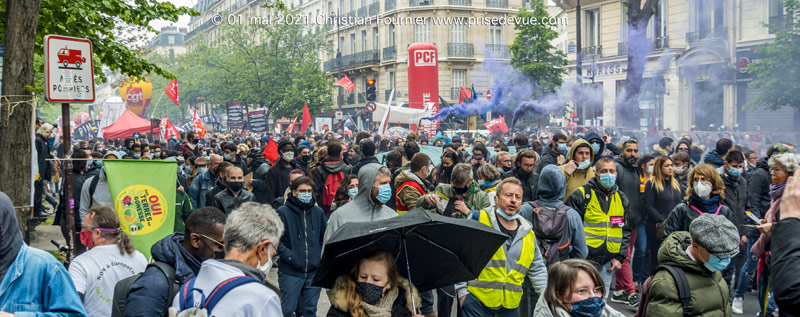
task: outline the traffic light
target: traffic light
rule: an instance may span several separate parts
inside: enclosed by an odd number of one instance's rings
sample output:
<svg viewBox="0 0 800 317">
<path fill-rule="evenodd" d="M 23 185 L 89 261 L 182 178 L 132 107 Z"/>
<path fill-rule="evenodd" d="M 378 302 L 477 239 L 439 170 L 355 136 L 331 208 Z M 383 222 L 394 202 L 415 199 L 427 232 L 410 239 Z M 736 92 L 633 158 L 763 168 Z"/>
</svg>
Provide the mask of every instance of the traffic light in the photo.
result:
<svg viewBox="0 0 800 317">
<path fill-rule="evenodd" d="M 372 101 L 376 101 L 376 93 L 375 80 L 373 79 L 368 79 L 367 82 L 366 95 L 366 99 L 368 102 Z"/>
</svg>

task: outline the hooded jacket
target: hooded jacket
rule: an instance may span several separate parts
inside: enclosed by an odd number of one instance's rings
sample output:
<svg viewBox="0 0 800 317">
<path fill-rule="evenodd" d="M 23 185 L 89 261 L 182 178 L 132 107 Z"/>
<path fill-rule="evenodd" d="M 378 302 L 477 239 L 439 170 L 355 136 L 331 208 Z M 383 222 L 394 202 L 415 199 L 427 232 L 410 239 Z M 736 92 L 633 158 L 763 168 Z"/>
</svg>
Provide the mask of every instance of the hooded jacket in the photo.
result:
<svg viewBox="0 0 800 317">
<path fill-rule="evenodd" d="M 352 173 L 356 175 L 358 175 L 359 169 L 363 166 L 367 164 L 374 163 L 380 164 L 380 163 L 375 156 L 369 156 L 367 157 L 363 157 L 357 162 L 353 165 L 352 169 Z"/>
<path fill-rule="evenodd" d="M 800 280 L 800 275 L 797 270 L 797 259 L 800 258 L 800 239 L 797 239 L 797 232 L 800 231 L 800 219 L 796 218 L 787 218 L 776 223 L 773 228 L 772 233 L 772 240 L 773 246 L 771 254 L 772 276 L 772 280 L 777 281 L 781 281 L 781 283 L 775 283 L 773 287 L 775 299 L 781 311 L 792 312 L 796 312 L 800 311 Z"/>
<path fill-rule="evenodd" d="M 277 255 L 279 256 L 278 267 L 281 273 L 299 277 L 313 276 L 321 260 L 323 236 L 325 232 L 326 224 L 325 216 L 321 208 L 315 205 L 313 199 L 309 207 L 305 206 L 295 197 L 291 195 L 284 205 L 276 210 L 286 229 L 281 237 Z"/>
<path fill-rule="evenodd" d="M 723 166 L 717 169 L 717 171 L 720 175 L 725 186 L 724 193 L 725 200 L 721 203 L 731 209 L 734 220 L 734 223 L 739 231 L 739 236 L 746 236 L 750 230 L 745 224 L 753 224 L 744 218 L 746 218 L 745 211 L 749 209 L 748 192 L 747 181 L 743 175 L 735 177 L 730 175 L 725 171 L 725 167 Z"/>
<path fill-rule="evenodd" d="M 538 201 L 549 207 L 557 207 L 563 204 L 563 198 L 565 194 L 565 179 L 562 173 L 558 167 L 552 165 L 543 168 L 542 174 L 539 179 L 537 190 Z M 569 258 L 586 258 L 588 251 L 583 226 L 582 216 L 572 208 L 567 209 L 567 216 L 568 224 L 566 229 L 570 238 L 570 246 Z M 534 208 L 531 204 L 526 203 L 521 206 L 519 213 L 521 217 L 532 223 Z"/>
<path fill-rule="evenodd" d="M 425 180 L 420 178 L 409 170 L 404 170 L 398 174 L 394 181 L 394 188 L 398 189 L 393 199 L 397 199 L 398 203 L 401 202 L 410 210 L 417 208 L 417 200 L 428 192 L 431 185 Z M 425 191 L 421 192 L 411 186 L 399 187 L 404 183 L 411 181 L 415 182 Z"/>
<path fill-rule="evenodd" d="M 597 248 L 588 247 L 588 254 L 586 258 L 602 265 L 609 262 L 612 259 L 617 259 L 621 264 L 627 256 L 632 227 L 629 220 L 629 204 L 626 195 L 619 190 L 616 184 L 610 189 L 605 189 L 597 183 L 596 178 L 591 178 L 584 187 L 587 195 L 583 195 L 579 190 L 574 191 L 568 198 L 566 204 L 577 211 L 583 220 L 585 216 L 586 208 L 590 200 L 586 197 L 594 189 L 599 204 L 602 210 L 608 214 L 611 199 L 607 199 L 618 192 L 624 209 L 622 240 L 619 253 L 613 254 L 609 252 L 605 242 Z"/>
<path fill-rule="evenodd" d="M 269 161 L 262 157 L 260 157 L 255 160 L 248 166 L 249 170 L 253 172 L 252 178 L 254 181 L 259 179 L 262 183 L 266 180 L 267 174 L 270 168 L 270 164 Z M 252 192 L 255 197 L 255 201 L 264 204 L 268 204 L 266 192 L 265 190 L 259 190 L 254 186 Z"/>
<path fill-rule="evenodd" d="M 702 199 L 695 194 L 693 192 L 688 201 L 683 202 L 674 207 L 674 208 L 667 218 L 664 230 L 664 235 L 666 236 L 674 232 L 681 231 L 688 231 L 692 221 L 701 215 L 695 210 L 688 205 L 691 205 L 699 209 L 704 212 L 708 212 L 703 206 Z M 723 216 L 733 223 L 735 222 L 731 209 L 720 202 L 722 206 L 718 214 Z"/>
<path fill-rule="evenodd" d="M 594 163 L 595 154 L 592 152 L 591 147 L 588 142 L 582 139 L 578 139 L 573 144 L 569 151 L 568 155 L 565 159 L 566 163 L 560 167 L 563 172 L 566 179 L 566 194 L 565 201 L 571 195 L 580 187 L 586 184 L 591 179 L 595 177 L 593 169 L 591 166 L 582 171 L 577 169 L 570 175 L 566 173 L 565 168 L 567 163 L 572 159 L 577 148 L 581 145 L 589 146 L 590 158 Z"/>
<path fill-rule="evenodd" d="M 591 144 L 594 139 L 599 146 L 598 152 L 596 153 L 592 151 L 592 167 L 596 163 L 598 159 L 602 156 L 606 148 L 606 144 L 598 134 L 594 132 L 590 132 L 583 138 L 586 142 L 590 144 L 590 150 L 591 148 Z"/>
<path fill-rule="evenodd" d="M 259 203 L 270 205 L 276 200 L 274 199 L 281 197 L 285 191 L 289 186 L 289 174 L 293 169 L 298 168 L 293 161 L 289 162 L 289 166 L 284 166 L 284 162 L 286 162 L 283 158 L 279 158 L 275 163 L 267 172 L 265 180 L 253 178 L 253 191 L 263 191 L 263 195 L 261 195 L 266 201 L 259 201 Z M 290 141 L 284 140 L 279 143 L 278 149 L 287 144 L 293 145 Z"/>
<path fill-rule="evenodd" d="M 139 316 L 146 317 L 163 315 L 171 305 L 171 298 L 169 298 L 169 286 L 174 281 L 168 281 L 165 275 L 156 266 L 147 268 L 137 280 L 132 284 L 128 295 L 125 316 Z M 201 266 L 201 261 L 188 252 L 182 245 L 184 238 L 183 233 L 177 232 L 158 241 L 151 248 L 151 254 L 154 260 L 165 263 L 175 268 L 175 277 L 182 284 L 195 277 Z"/>
<path fill-rule="evenodd" d="M 758 160 L 756 169 L 753 173 L 748 183 L 748 193 L 751 210 L 758 218 L 763 218 L 770 207 L 771 198 L 769 194 L 769 189 L 772 182 L 768 163 L 768 157 L 764 157 Z"/>
<path fill-rule="evenodd" d="M 503 174 L 503 178 L 515 177 L 521 181 L 523 190 L 523 202 L 533 201 L 537 199 L 536 197 L 539 175 L 533 170 L 526 175 L 519 167 L 514 167 L 512 170 Z"/>
<path fill-rule="evenodd" d="M 416 288 L 410 285 L 407 279 L 401 278 L 398 282 L 399 291 L 397 297 L 393 303 L 391 310 L 391 316 L 396 317 L 409 317 L 413 316 L 412 312 L 414 307 L 420 307 L 421 303 L 421 298 Z M 342 317 L 351 316 L 347 302 L 347 276 L 340 276 L 336 281 L 329 295 L 331 306 L 326 316 L 331 317 Z M 412 291 L 413 293 L 413 298 L 415 305 L 412 305 Z"/>
<path fill-rule="evenodd" d="M 325 230 L 324 241 L 328 241 L 340 226 L 348 222 L 361 222 L 381 220 L 397 216 L 396 211 L 383 204 L 377 204 L 372 199 L 372 189 L 379 170 L 382 166 L 378 164 L 367 164 L 361 168 L 358 177 L 359 182 L 358 193 L 351 202 L 339 207 L 335 212 L 331 214 Z"/>
<path fill-rule="evenodd" d="M 551 165 L 557 165 L 559 156 L 564 154 L 556 149 L 554 151 L 553 147 L 556 146 L 552 141 L 544 150 L 539 163 L 537 164 L 536 169 L 537 174 L 541 174 L 542 169 L 546 166 Z"/>
<path fill-rule="evenodd" d="M 344 176 L 345 176 L 351 173 L 352 168 L 341 160 L 335 159 L 329 157 L 315 167 L 311 172 L 311 178 L 314 185 L 314 189 L 313 191 L 315 200 L 318 204 L 326 213 L 330 213 L 330 205 L 323 205 L 323 191 L 325 191 L 325 182 L 328 175 L 343 172 Z"/>
<path fill-rule="evenodd" d="M 452 184 L 439 184 L 434 191 L 440 193 L 449 199 L 462 199 L 467 207 L 474 211 L 489 208 L 491 205 L 488 194 L 479 188 L 476 182 L 472 182 L 469 189 L 465 192 L 463 196 L 457 194 L 453 189 Z M 437 206 L 428 204 L 424 197 L 418 197 L 416 204 L 417 207 L 428 210 L 437 208 Z M 466 218 L 461 213 L 456 212 L 453 217 L 462 218 Z M 441 214 L 444 210 L 437 210 L 437 212 Z"/>
<path fill-rule="evenodd" d="M 686 251 L 692 241 L 689 232 L 681 231 L 669 235 L 658 250 L 658 263 L 679 267 L 685 274 L 691 291 L 690 311 L 688 316 L 731 316 L 728 285 L 724 281 L 720 272 L 711 272 L 702 264 L 690 258 Z M 647 316 L 682 316 L 682 306 L 679 300 L 677 288 L 674 279 L 667 270 L 660 270 L 653 277 L 649 285 L 647 311 Z"/>
<path fill-rule="evenodd" d="M 708 153 L 707 153 L 703 159 L 704 164 L 705 163 L 710 164 L 716 168 L 718 168 L 724 165 L 724 161 L 721 156 L 716 150 L 713 150 Z"/>
<path fill-rule="evenodd" d="M 643 194 L 641 191 L 641 182 L 639 173 L 635 163 L 628 163 L 620 156 L 615 159 L 617 174 L 616 183 L 620 191 L 624 193 L 628 199 L 629 203 L 629 207 L 626 211 L 632 228 L 637 228 L 647 217 L 646 210 L 643 203 Z"/>
</svg>

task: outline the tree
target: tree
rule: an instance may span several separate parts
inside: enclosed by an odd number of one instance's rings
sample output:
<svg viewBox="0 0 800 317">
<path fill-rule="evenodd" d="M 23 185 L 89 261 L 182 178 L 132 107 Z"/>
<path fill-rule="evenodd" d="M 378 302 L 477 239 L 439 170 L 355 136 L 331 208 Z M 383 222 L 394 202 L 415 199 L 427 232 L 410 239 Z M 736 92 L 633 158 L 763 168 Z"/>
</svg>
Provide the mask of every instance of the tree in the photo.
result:
<svg viewBox="0 0 800 317">
<path fill-rule="evenodd" d="M 747 71 L 756 75 L 756 79 L 749 84 L 750 88 L 761 90 L 759 96 L 745 106 L 750 107 L 756 107 L 770 109 L 775 109 L 786 106 L 800 107 L 800 92 L 797 88 L 797 80 L 800 76 L 800 62 L 797 58 L 800 54 L 800 0 L 784 0 L 784 6 L 786 14 L 783 20 L 779 23 L 768 25 L 769 29 L 776 34 L 775 41 L 759 46 L 756 51 L 764 57 L 752 63 L 747 66 Z"/>
<path fill-rule="evenodd" d="M 627 43 L 628 47 L 627 60 L 628 65 L 622 101 L 617 104 L 617 117 L 616 121 L 617 125 L 624 126 L 638 127 L 639 119 L 639 100 L 647 58 L 651 47 L 651 43 L 646 36 L 647 25 L 649 20 L 656 11 L 658 4 L 658 0 L 646 0 L 643 5 L 641 0 L 629 0 L 624 3 L 628 21 L 627 28 Z"/>
<path fill-rule="evenodd" d="M 567 63 L 565 52 L 556 49 L 550 42 L 558 37 L 558 33 L 549 25 L 538 23 L 517 23 L 513 28 L 519 32 L 510 48 L 512 54 L 511 61 L 512 66 L 526 75 L 535 86 L 534 98 L 553 91 L 562 85 L 562 75 L 566 72 L 564 67 Z M 520 20 L 529 21 L 532 17 L 542 21 L 550 18 L 543 1 L 531 1 L 531 12 L 525 8 L 521 8 L 517 16 Z"/>
</svg>

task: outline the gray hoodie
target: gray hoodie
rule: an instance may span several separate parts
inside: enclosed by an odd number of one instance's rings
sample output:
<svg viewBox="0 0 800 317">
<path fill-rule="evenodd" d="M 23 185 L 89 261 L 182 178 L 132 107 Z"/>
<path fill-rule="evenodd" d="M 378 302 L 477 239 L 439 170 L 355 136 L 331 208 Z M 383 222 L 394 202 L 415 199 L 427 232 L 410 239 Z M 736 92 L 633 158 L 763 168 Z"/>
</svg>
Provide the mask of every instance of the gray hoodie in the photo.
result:
<svg viewBox="0 0 800 317">
<path fill-rule="evenodd" d="M 376 204 L 371 198 L 372 190 L 378 171 L 383 165 L 371 163 L 361 167 L 358 174 L 359 185 L 357 194 L 352 201 L 338 208 L 330 215 L 324 237 L 324 242 L 327 242 L 340 226 L 349 222 L 366 222 L 386 219 L 397 216 L 396 211 L 382 204 Z"/>
</svg>

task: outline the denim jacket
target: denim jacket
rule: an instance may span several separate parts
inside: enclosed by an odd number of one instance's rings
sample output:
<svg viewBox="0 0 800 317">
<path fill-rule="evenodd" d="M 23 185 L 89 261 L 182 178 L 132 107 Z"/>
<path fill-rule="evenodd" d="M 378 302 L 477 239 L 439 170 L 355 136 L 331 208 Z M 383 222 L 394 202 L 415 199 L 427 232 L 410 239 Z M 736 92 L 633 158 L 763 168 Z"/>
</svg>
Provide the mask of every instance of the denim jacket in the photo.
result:
<svg viewBox="0 0 800 317">
<path fill-rule="evenodd" d="M 0 311 L 11 313 L 17 317 L 38 316 L 87 316 L 78 294 L 66 269 L 50 254 L 23 244 L 14 262 L 0 283 Z"/>
<path fill-rule="evenodd" d="M 210 172 L 206 171 L 204 174 L 196 176 L 193 180 L 188 191 L 191 203 L 193 208 L 198 209 L 210 205 L 211 202 L 206 202 L 206 193 L 213 188 L 215 184 L 211 177 Z"/>
</svg>

